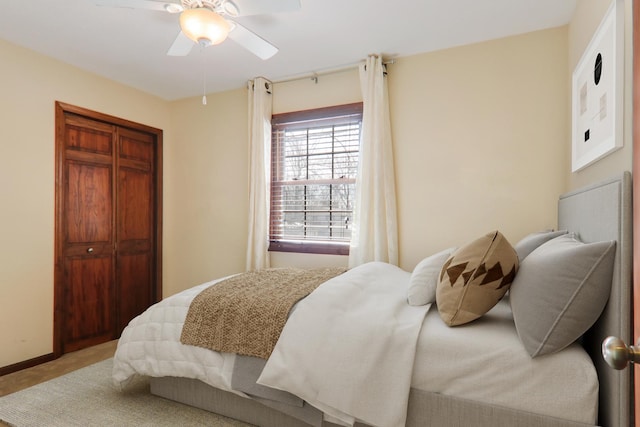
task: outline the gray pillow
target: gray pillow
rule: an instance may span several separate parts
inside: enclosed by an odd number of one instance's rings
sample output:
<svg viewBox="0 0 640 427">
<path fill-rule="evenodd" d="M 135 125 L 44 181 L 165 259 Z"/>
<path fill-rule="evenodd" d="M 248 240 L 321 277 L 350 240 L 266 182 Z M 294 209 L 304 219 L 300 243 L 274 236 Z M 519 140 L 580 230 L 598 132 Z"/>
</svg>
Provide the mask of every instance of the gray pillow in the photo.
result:
<svg viewBox="0 0 640 427">
<path fill-rule="evenodd" d="M 442 267 L 449 257 L 456 249 L 452 247 L 432 255 L 422 260 L 414 269 L 411 276 L 409 285 L 407 298 L 409 305 L 418 306 L 434 302 L 436 298 L 436 289 L 440 272 Z"/>
<path fill-rule="evenodd" d="M 521 262 L 532 252 L 541 245 L 554 238 L 567 234 L 566 230 L 555 231 L 551 230 L 543 231 L 532 233 L 526 236 L 514 245 L 514 249 L 517 251 L 519 261 Z"/>
<path fill-rule="evenodd" d="M 592 326 L 600 315 L 609 297 L 612 279 L 616 241 L 608 241 L 589 243 L 582 243 L 570 233 L 553 239 L 537 248 L 523 261 L 511 287 L 511 305 L 516 328 L 521 341 L 529 354 L 534 357 L 559 351 L 571 344 Z"/>
</svg>

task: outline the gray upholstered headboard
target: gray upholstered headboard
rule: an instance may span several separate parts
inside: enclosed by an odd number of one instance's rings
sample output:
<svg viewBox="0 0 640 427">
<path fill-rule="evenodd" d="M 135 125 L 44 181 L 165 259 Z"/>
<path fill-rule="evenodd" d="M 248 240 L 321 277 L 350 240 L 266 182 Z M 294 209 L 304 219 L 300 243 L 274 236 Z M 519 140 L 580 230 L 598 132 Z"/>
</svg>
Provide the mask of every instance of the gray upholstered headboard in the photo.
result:
<svg viewBox="0 0 640 427">
<path fill-rule="evenodd" d="M 575 191 L 566 194 L 560 197 L 558 207 L 558 228 L 575 232 L 582 241 L 589 242 L 608 240 L 617 240 L 617 246 L 611 294 L 603 313 L 594 326 L 584 335 L 584 346 L 594 360 L 600 381 L 599 424 L 606 427 L 621 427 L 633 425 L 632 409 L 633 396 L 631 367 L 618 371 L 608 367 L 601 354 L 601 343 L 608 336 L 614 335 L 621 338 L 632 345 L 632 217 L 631 178 L 630 172 L 625 172 L 616 178 Z"/>
</svg>

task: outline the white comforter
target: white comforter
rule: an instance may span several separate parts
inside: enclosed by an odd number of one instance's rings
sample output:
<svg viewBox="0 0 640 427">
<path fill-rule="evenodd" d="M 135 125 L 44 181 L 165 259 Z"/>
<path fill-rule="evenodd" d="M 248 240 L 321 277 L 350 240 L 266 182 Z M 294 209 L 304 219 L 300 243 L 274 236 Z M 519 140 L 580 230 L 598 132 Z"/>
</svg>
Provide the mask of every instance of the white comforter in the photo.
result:
<svg viewBox="0 0 640 427">
<path fill-rule="evenodd" d="M 355 419 L 374 426 L 389 427 L 403 427 L 405 422 L 417 340 L 423 320 L 430 306 L 413 307 L 406 303 L 407 290 L 410 274 L 392 265 L 383 263 L 369 263 L 355 268 L 325 283 L 300 303 L 290 317 L 271 356 L 264 369 L 258 383 L 290 392 L 346 424 L 353 424 Z"/>
<path fill-rule="evenodd" d="M 203 348 L 180 344 L 181 331 L 191 302 L 199 292 L 223 279 L 219 279 L 186 290 L 163 300 L 132 320 L 122 333 L 114 358 L 113 377 L 114 384 L 120 389 L 124 388 L 132 377 L 137 374 L 155 377 L 170 376 L 197 379 L 215 387 L 232 392 L 231 379 L 235 355 L 227 353 L 219 353 Z"/>
</svg>

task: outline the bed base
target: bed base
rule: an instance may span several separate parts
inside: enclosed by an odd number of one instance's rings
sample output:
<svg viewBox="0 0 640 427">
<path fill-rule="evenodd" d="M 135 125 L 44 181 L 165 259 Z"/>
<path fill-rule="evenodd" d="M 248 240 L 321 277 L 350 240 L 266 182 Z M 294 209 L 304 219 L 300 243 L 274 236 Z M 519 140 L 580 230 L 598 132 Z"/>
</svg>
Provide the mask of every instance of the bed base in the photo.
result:
<svg viewBox="0 0 640 427">
<path fill-rule="evenodd" d="M 594 427 L 588 425 L 501 407 L 489 405 L 444 395 L 412 389 L 410 393 L 406 427 L 474 426 L 479 427 L 571 427 Z M 198 380 L 184 378 L 163 377 L 150 379 L 152 394 L 262 427 L 309 427 L 309 424 L 263 405 L 256 401 L 212 387 Z M 341 427 L 335 424 L 324 421 L 321 427 Z M 368 427 L 364 424 L 356 423 L 355 427 Z"/>
</svg>

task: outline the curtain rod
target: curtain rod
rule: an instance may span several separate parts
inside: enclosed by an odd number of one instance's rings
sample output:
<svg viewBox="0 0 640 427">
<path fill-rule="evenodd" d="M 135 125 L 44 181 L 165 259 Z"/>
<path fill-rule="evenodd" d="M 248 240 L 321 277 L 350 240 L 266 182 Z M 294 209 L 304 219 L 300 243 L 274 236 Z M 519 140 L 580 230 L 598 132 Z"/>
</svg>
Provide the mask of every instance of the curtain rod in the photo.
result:
<svg viewBox="0 0 640 427">
<path fill-rule="evenodd" d="M 349 70 L 358 68 L 361 62 L 357 63 L 339 67 L 326 69 L 316 72 L 312 72 L 292 77 L 276 80 L 271 81 L 273 84 L 290 82 L 299 80 L 310 79 L 317 83 L 318 77 L 343 72 Z M 384 61 L 382 65 L 394 64 L 396 59 L 391 59 L 393 60 Z"/>
</svg>

